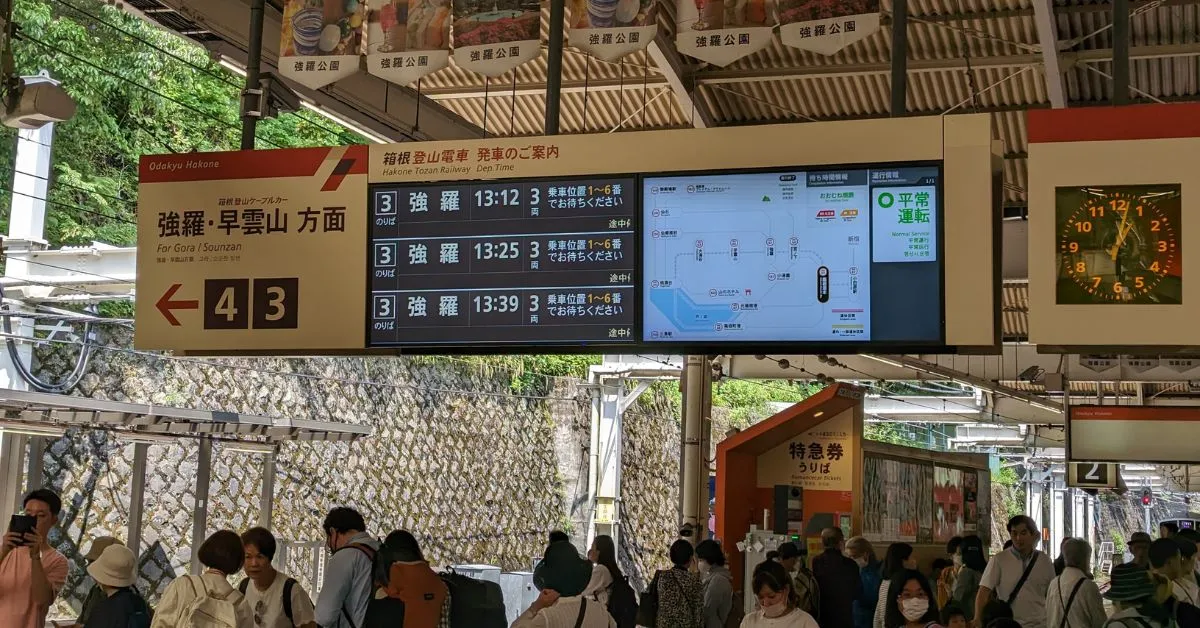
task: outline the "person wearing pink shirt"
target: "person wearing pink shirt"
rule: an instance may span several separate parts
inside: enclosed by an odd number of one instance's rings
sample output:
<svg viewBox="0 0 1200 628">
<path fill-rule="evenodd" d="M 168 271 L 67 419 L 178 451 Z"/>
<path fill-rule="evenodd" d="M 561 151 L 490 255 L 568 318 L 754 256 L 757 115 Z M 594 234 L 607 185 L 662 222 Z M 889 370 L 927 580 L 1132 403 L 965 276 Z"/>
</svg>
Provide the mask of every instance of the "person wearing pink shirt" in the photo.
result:
<svg viewBox="0 0 1200 628">
<path fill-rule="evenodd" d="M 14 628 L 40 628 L 44 625 L 49 609 L 65 582 L 69 565 L 63 555 L 49 546 L 47 539 L 50 531 L 57 522 L 62 505 L 61 500 L 55 493 L 47 489 L 39 489 L 28 494 L 24 501 L 24 514 L 37 518 L 34 532 L 21 534 L 10 532 L 5 534 L 0 552 L 0 617 L 5 617 L 5 625 Z"/>
</svg>

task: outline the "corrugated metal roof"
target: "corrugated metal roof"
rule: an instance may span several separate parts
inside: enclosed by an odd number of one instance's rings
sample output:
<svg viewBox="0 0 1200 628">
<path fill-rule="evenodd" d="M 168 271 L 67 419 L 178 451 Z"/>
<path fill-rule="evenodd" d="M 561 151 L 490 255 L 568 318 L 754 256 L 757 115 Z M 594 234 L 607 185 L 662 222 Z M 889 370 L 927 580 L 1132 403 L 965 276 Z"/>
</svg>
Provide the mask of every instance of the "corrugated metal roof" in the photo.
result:
<svg viewBox="0 0 1200 628">
<path fill-rule="evenodd" d="M 829 57 L 787 47 L 776 40 L 765 49 L 721 69 L 683 57 L 678 68 L 659 66 L 647 52 L 634 53 L 619 63 L 603 62 L 568 47 L 563 60 L 561 130 L 570 133 L 686 127 L 708 119 L 717 126 L 886 116 L 890 112 L 891 0 L 882 0 L 883 29 Z M 1024 110 L 1049 106 L 1033 4 L 1030 0 L 909 0 L 907 110 L 908 115 L 939 115 L 949 112 L 988 111 L 994 114 L 997 135 L 1006 145 L 1005 203 L 1020 208 L 1025 202 L 1027 144 Z M 1131 83 L 1139 100 L 1193 100 L 1200 96 L 1200 0 L 1131 0 Z M 419 86 L 424 94 L 495 135 L 534 135 L 543 133 L 547 63 L 544 45 L 541 57 L 493 81 L 453 66 L 423 78 Z M 1054 19 L 1068 105 L 1106 104 L 1111 98 L 1111 4 L 1103 0 L 1054 0 Z M 659 41 L 665 49 L 672 50 L 674 0 L 661 0 Z M 693 94 L 694 105 L 683 110 L 670 82 Z M 543 38 L 548 31 L 548 1 L 543 2 Z"/>
<path fill-rule="evenodd" d="M 1027 141 L 1024 110 L 1049 106 L 1032 3 L 1027 0 L 910 0 L 907 113 L 937 115 L 947 112 L 992 111 L 997 135 L 1006 146 L 1005 203 L 1016 207 L 1025 204 Z M 890 102 L 891 0 L 884 0 L 885 28 L 829 58 L 785 46 L 777 40 L 763 50 L 721 69 L 698 63 L 684 66 L 683 86 L 694 91 L 696 106 L 704 108 L 717 124 L 731 125 L 887 116 Z M 562 120 L 563 132 L 606 132 L 624 122 L 622 129 L 688 127 L 696 114 L 681 109 L 665 78 L 670 68 L 657 68 L 647 53 L 632 54 L 623 65 L 604 63 L 570 50 L 564 57 Z M 1135 0 L 1131 29 L 1134 52 L 1130 80 L 1142 99 L 1187 100 L 1200 95 L 1200 0 Z M 1067 98 L 1072 105 L 1106 103 L 1111 97 L 1111 5 L 1089 0 L 1056 0 L 1056 20 Z M 545 98 L 540 92 L 545 86 L 545 54 L 541 59 L 517 69 L 515 98 L 512 75 L 490 82 L 486 126 L 490 133 L 526 135 L 542 133 Z M 484 126 L 483 78 L 453 67 L 426 78 L 421 84 L 444 105 L 477 124 Z M 1006 333 L 1024 334 L 1024 326 L 1006 314 Z M 643 101 L 650 103 L 644 115 L 640 111 Z M 662 12 L 669 21 L 672 10 Z"/>
</svg>

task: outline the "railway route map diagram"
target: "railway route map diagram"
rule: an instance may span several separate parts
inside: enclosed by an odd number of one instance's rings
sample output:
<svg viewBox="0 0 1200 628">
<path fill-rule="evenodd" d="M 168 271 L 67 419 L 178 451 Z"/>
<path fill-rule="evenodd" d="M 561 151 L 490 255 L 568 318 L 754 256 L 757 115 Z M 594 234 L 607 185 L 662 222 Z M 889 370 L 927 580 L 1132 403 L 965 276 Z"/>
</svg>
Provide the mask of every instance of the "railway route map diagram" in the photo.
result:
<svg viewBox="0 0 1200 628">
<path fill-rule="evenodd" d="M 811 172 L 802 171 L 646 178 L 643 185 L 644 341 L 788 341 L 813 342 L 866 341 L 870 339 L 871 193 L 867 169 Z"/>
</svg>

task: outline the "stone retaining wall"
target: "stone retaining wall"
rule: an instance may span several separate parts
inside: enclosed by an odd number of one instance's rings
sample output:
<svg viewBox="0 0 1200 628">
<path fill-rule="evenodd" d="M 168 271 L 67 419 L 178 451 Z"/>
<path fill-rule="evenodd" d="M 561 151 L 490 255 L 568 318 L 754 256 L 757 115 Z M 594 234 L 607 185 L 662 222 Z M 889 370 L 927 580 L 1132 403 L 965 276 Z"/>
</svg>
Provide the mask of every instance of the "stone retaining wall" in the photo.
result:
<svg viewBox="0 0 1200 628">
<path fill-rule="evenodd" d="M 273 528 L 279 538 L 294 541 L 321 540 L 320 521 L 331 506 L 346 504 L 363 511 L 373 534 L 406 527 L 423 539 L 427 555 L 434 564 L 487 563 L 525 571 L 544 548 L 547 532 L 558 527 L 581 531 L 586 523 L 590 398 L 575 380 L 555 378 L 516 390 L 512 374 L 459 360 L 438 358 L 165 359 L 138 352 L 99 350 L 74 394 L 105 399 L 374 426 L 375 434 L 354 444 L 284 443 L 277 460 Z M 60 614 L 78 607 L 88 587 L 78 555 L 99 534 L 125 538 L 134 446 L 104 431 L 73 431 L 45 448 L 46 482 L 62 493 L 65 504 L 58 545 L 74 562 Z M 678 416 L 664 396 L 648 393 L 627 413 L 622 491 L 621 554 L 637 587 L 663 564 L 677 518 Z M 155 597 L 189 564 L 198 448 L 193 440 L 149 446 L 140 587 Z M 256 455 L 225 451 L 218 442 L 213 449 L 208 531 L 226 528 L 241 531 L 257 523 L 262 468 Z M 74 355 L 40 351 L 38 369 L 46 377 L 69 371 Z M 306 572 L 317 550 L 293 551 L 289 560 L 290 569 Z M 105 346 L 130 347 L 129 336 L 118 334 L 98 339 Z M 294 574 L 311 591 L 309 573 Z"/>
</svg>

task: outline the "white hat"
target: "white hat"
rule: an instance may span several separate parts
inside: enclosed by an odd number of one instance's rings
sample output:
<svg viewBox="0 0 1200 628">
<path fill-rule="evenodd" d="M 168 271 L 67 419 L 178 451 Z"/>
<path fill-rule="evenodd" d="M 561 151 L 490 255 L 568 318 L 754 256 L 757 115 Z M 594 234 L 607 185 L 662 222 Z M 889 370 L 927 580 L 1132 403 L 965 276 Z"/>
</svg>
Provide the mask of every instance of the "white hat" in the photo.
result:
<svg viewBox="0 0 1200 628">
<path fill-rule="evenodd" d="M 131 549 L 121 545 L 111 545 L 104 549 L 99 558 L 87 568 L 88 574 L 99 584 L 118 588 L 131 586 L 136 580 L 135 569 L 136 558 Z"/>
<path fill-rule="evenodd" d="M 85 559 L 92 562 L 98 560 L 104 549 L 113 544 L 122 544 L 119 540 L 111 536 L 99 536 L 94 539 L 89 550 L 84 556 Z"/>
</svg>

